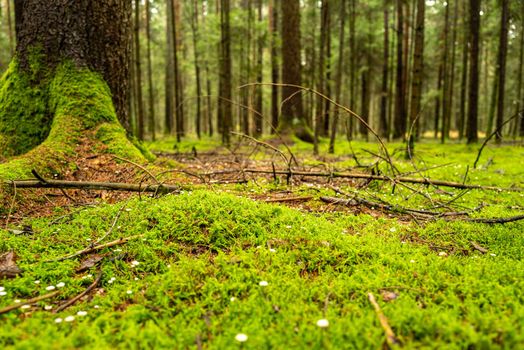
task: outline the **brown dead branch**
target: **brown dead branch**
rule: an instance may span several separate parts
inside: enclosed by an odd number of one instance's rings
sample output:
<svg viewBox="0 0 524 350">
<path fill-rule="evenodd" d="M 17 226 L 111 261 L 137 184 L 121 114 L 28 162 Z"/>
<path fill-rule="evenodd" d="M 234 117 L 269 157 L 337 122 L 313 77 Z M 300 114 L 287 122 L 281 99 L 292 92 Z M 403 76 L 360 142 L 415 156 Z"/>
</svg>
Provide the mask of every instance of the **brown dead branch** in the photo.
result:
<svg viewBox="0 0 524 350">
<path fill-rule="evenodd" d="M 26 301 L 11 305 L 6 307 L 2 309 L 0 309 L 0 314 L 4 314 L 13 310 L 15 310 L 22 307 L 22 306 L 27 305 L 33 304 L 40 301 L 55 297 L 61 293 L 60 291 L 56 291 L 51 293 L 37 297 L 30 299 L 26 300 Z"/>
<path fill-rule="evenodd" d="M 23 188 L 45 188 L 68 189 L 100 190 L 113 191 L 145 192 L 158 193 L 165 193 L 178 192 L 180 188 L 176 185 L 160 184 L 153 185 L 125 183 L 101 182 L 68 181 L 66 180 L 46 180 L 44 183 L 39 180 L 17 180 L 4 183 L 7 185 L 16 186 L 18 189 Z"/>
<path fill-rule="evenodd" d="M 372 305 L 379 319 L 380 324 L 384 331 L 386 336 L 386 341 L 389 347 L 391 348 L 395 346 L 400 344 L 399 340 L 398 340 L 390 326 L 387 319 L 372 293 L 368 293 L 368 299 Z"/>
<path fill-rule="evenodd" d="M 67 301 L 54 310 L 53 313 L 57 313 L 64 310 L 69 307 L 71 306 L 83 297 L 92 291 L 100 282 L 102 275 L 102 271 L 99 271 L 95 280 L 92 284 L 88 286 L 89 287 L 76 296 Z"/>
</svg>

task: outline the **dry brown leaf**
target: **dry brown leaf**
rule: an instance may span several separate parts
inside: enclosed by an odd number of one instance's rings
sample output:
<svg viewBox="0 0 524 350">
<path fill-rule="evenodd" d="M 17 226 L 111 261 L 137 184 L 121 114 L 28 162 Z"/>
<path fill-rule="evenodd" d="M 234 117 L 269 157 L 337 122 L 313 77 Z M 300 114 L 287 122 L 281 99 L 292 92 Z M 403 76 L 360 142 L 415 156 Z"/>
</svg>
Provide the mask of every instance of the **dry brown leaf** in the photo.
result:
<svg viewBox="0 0 524 350">
<path fill-rule="evenodd" d="M 104 258 L 107 254 L 105 255 L 96 254 L 92 254 L 82 261 L 80 266 L 76 269 L 76 272 L 82 272 L 89 269 L 93 267 Z"/>
<path fill-rule="evenodd" d="M 15 264 L 16 255 L 14 251 L 10 251 L 0 255 L 0 279 L 9 278 L 14 278 L 19 275 L 23 271 Z"/>
<path fill-rule="evenodd" d="M 398 294 L 393 292 L 387 291 L 382 291 L 381 294 L 383 301 L 388 302 L 396 299 L 400 296 Z"/>
</svg>

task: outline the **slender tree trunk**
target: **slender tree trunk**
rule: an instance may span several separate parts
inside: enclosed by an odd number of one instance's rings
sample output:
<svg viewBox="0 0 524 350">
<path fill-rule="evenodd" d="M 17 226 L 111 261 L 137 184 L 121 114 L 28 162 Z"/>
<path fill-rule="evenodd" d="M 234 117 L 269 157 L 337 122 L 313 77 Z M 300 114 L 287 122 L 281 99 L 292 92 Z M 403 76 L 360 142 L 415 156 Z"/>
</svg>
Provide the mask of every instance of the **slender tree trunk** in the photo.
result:
<svg viewBox="0 0 524 350">
<path fill-rule="evenodd" d="M 172 0 L 168 0 L 166 4 L 166 27 L 167 39 L 166 68 L 165 91 L 165 126 L 166 134 L 172 134 L 175 126 L 174 119 L 174 112 L 173 103 L 175 79 L 174 78 L 174 66 L 173 62 L 174 42 L 173 33 L 171 29 L 173 19 L 173 11 Z"/>
<path fill-rule="evenodd" d="M 258 20 L 258 24 L 257 47 L 257 58 L 256 77 L 257 83 L 261 84 L 263 79 L 263 59 L 264 39 L 264 35 L 262 32 L 261 27 L 263 23 L 262 11 L 263 5 L 262 0 L 258 0 L 257 9 Z M 255 92 L 255 110 L 263 115 L 263 90 L 261 86 L 258 86 Z M 255 114 L 253 114 L 255 128 L 254 133 L 256 136 L 260 136 L 263 131 L 263 121 L 261 117 Z"/>
<path fill-rule="evenodd" d="M 14 44 L 14 39 L 12 22 L 11 5 L 11 0 L 6 0 L 6 9 L 7 25 L 8 31 L 9 47 L 11 56 L 13 56 L 14 52 L 15 42 Z"/>
<path fill-rule="evenodd" d="M 134 36 L 134 47 L 135 75 L 136 79 L 135 80 L 136 84 L 135 84 L 137 112 L 137 136 L 139 140 L 144 140 L 145 125 L 144 108 L 142 86 L 142 71 L 141 66 L 140 43 L 140 0 L 135 0 L 135 11 Z"/>
<path fill-rule="evenodd" d="M 448 65 L 449 55 L 449 11 L 450 5 L 448 0 L 445 11 L 444 41 L 444 46 L 442 54 L 442 90 L 439 91 L 442 101 L 442 113 L 441 136 L 441 143 L 444 143 L 449 136 L 447 130 L 447 125 L 450 117 L 449 114 L 449 86 L 450 82 Z"/>
<path fill-rule="evenodd" d="M 384 40 L 383 59 L 382 82 L 381 90 L 380 107 L 379 134 L 383 137 L 388 137 L 388 122 L 387 118 L 388 98 L 388 89 L 389 67 L 389 11 L 387 7 L 387 0 L 385 4 L 386 8 L 384 11 Z"/>
<path fill-rule="evenodd" d="M 199 11 L 198 0 L 192 0 L 192 10 L 191 23 L 193 42 L 194 63 L 195 73 L 197 100 L 196 99 L 197 108 L 195 118 L 195 124 L 197 136 L 200 140 L 202 129 L 202 99 L 201 101 L 202 94 L 201 79 L 200 72 L 199 49 L 198 45 L 199 39 L 198 14 Z"/>
<path fill-rule="evenodd" d="M 402 0 L 397 0 L 397 52 L 396 85 L 395 108 L 395 116 L 393 138 L 402 138 L 405 136 L 406 126 L 405 91 L 404 78 L 404 70 L 403 47 L 404 42 L 403 38 L 404 34 L 404 20 Z"/>
<path fill-rule="evenodd" d="M 154 142 L 156 138 L 155 106 L 154 104 L 154 88 L 152 74 L 152 66 L 151 43 L 151 15 L 150 0 L 145 0 L 146 22 L 147 49 L 147 65 L 148 87 L 148 105 L 149 109 L 148 114 L 149 126 L 149 130 L 151 134 L 151 138 Z"/>
<path fill-rule="evenodd" d="M 463 42 L 462 65 L 461 85 L 460 100 L 460 107 L 458 124 L 459 134 L 459 139 L 462 140 L 464 136 L 465 132 L 466 110 L 466 100 L 468 84 L 467 85 L 468 69 L 468 56 L 469 28 L 467 20 L 468 16 L 467 15 L 468 6 L 466 2 L 464 2 L 463 12 L 462 16 L 463 20 Z"/>
<path fill-rule="evenodd" d="M 325 87 L 327 84 L 325 77 L 327 40 L 329 21 L 329 0 L 321 0 L 321 12 L 320 35 L 318 65 L 317 91 L 325 95 Z M 318 96 L 317 97 L 317 102 L 315 112 L 315 131 L 314 135 L 315 139 L 314 146 L 314 154 L 318 154 L 318 146 L 319 138 L 322 133 L 325 115 L 324 103 L 324 99 Z"/>
<path fill-rule="evenodd" d="M 524 72 L 523 71 L 524 49 L 524 2 L 522 2 L 521 15 L 521 20 L 520 43 L 518 73 L 517 94 L 516 113 L 520 113 L 520 118 L 516 118 L 513 129 L 513 136 L 516 137 L 519 131 L 521 131 L 520 136 L 524 136 L 524 114 L 521 110 L 524 106 L 522 87 L 523 77 Z M 519 130 L 519 121 L 520 123 L 521 129 Z"/>
<path fill-rule="evenodd" d="M 345 14 L 346 4 L 346 0 L 340 0 L 340 19 L 339 44 L 338 57 L 337 70 L 337 74 L 335 84 L 336 84 L 335 89 L 336 101 L 341 104 L 342 86 L 342 82 L 344 69 L 343 68 L 344 58 L 345 26 L 346 12 Z M 334 146 L 336 137 L 338 121 L 339 117 L 339 111 L 337 108 L 335 111 L 333 120 L 331 126 L 331 131 L 329 148 L 328 152 L 332 154 L 334 153 Z"/>
<path fill-rule="evenodd" d="M 184 117 L 185 119 L 183 100 L 183 90 L 182 73 L 180 68 L 179 55 L 179 45 L 182 43 L 179 37 L 177 20 L 179 7 L 178 4 L 178 0 L 169 0 L 173 9 L 173 14 L 171 26 L 173 41 L 173 55 L 174 77 L 175 89 L 174 93 L 175 97 L 175 103 L 174 108 L 176 124 L 176 136 L 177 142 L 181 142 L 181 137 L 185 135 L 184 124 Z"/>
<path fill-rule="evenodd" d="M 423 62 L 424 54 L 424 38 L 425 4 L 425 0 L 417 0 L 417 9 L 415 33 L 415 42 L 413 64 L 413 73 L 411 93 L 410 118 L 410 127 L 412 127 L 410 141 L 418 139 L 419 135 L 420 124 L 419 122 L 421 110 L 422 81 L 423 77 L 424 61 Z"/>
<path fill-rule="evenodd" d="M 470 6 L 470 22 L 469 20 L 471 46 L 470 44 L 470 69 L 469 73 L 468 100 L 468 107 L 467 128 L 466 135 L 468 144 L 475 143 L 478 141 L 478 101 L 479 79 L 479 47 L 480 25 L 480 0 L 469 0 Z"/>
<path fill-rule="evenodd" d="M 455 0 L 453 23 L 451 45 L 451 62 L 449 83 L 448 94 L 448 116 L 446 127 L 446 133 L 449 138 L 449 133 L 451 128 L 452 122 L 453 116 L 456 116 L 454 106 L 454 97 L 455 79 L 456 57 L 456 50 L 458 14 L 459 1 Z"/>
<path fill-rule="evenodd" d="M 329 7 L 327 10 L 326 36 L 325 40 L 326 50 L 326 60 L 325 83 L 325 93 L 328 98 L 331 98 L 331 83 L 332 77 L 331 59 L 332 55 L 331 44 L 331 11 Z M 322 120 L 323 124 L 322 132 L 322 136 L 329 136 L 330 114 L 331 102 L 324 100 L 323 116 Z"/>
<path fill-rule="evenodd" d="M 502 0 L 502 12 L 498 59 L 499 63 L 499 72 L 498 95 L 497 116 L 496 123 L 498 132 L 495 137 L 498 144 L 502 143 L 502 136 L 503 130 L 502 130 L 504 119 L 505 84 L 506 68 L 506 62 L 508 42 L 509 11 L 509 0 Z"/>
<path fill-rule="evenodd" d="M 271 45 L 271 80 L 273 84 L 279 83 L 279 74 L 278 51 L 278 24 L 279 0 L 271 0 L 270 23 Z M 272 123 L 271 133 L 275 132 L 278 125 L 279 105 L 278 107 L 279 87 L 274 84 L 271 88 L 271 125 Z"/>
<path fill-rule="evenodd" d="M 219 101 L 219 113 L 218 117 L 222 122 L 222 127 L 221 131 L 222 135 L 222 141 L 224 145 L 229 146 L 230 144 L 230 134 L 232 123 L 232 110 L 230 101 L 231 99 L 231 55 L 230 16 L 230 0 L 220 0 L 221 38 L 220 72 L 219 96 L 222 98 Z"/>
<path fill-rule="evenodd" d="M 349 86 L 350 92 L 350 107 L 354 112 L 357 108 L 356 103 L 356 64 L 357 60 L 356 39 L 356 0 L 350 0 L 350 16 L 349 35 L 350 57 L 350 82 Z M 354 118 L 348 118 L 347 133 L 347 139 L 351 140 L 353 136 L 354 122 Z"/>
</svg>

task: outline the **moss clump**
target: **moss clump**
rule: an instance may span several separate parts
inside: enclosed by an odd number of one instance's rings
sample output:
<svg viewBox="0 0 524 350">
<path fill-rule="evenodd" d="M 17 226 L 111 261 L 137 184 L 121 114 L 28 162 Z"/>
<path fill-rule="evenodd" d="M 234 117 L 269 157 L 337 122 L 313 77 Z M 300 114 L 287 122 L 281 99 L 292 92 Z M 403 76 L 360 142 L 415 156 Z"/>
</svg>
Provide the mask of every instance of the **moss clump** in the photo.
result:
<svg viewBox="0 0 524 350">
<path fill-rule="evenodd" d="M 5 180 L 29 176 L 30 170 L 36 168 L 43 172 L 50 167 L 59 167 L 67 164 L 68 158 L 76 156 L 75 147 L 81 138 L 92 134 L 108 146 L 108 151 L 132 159 L 139 160 L 143 159 L 141 153 L 126 137 L 125 132 L 119 123 L 112 102 L 110 89 L 100 75 L 85 68 L 76 67 L 72 62 L 64 62 L 51 73 L 47 73 L 36 85 L 31 83 L 39 73 L 33 70 L 23 72 L 15 59 L 0 83 L 0 155 L 7 157 L 24 153 L 22 157 L 0 165 L 0 179 Z M 31 67 L 37 67 L 37 63 L 32 63 Z M 97 132 L 88 133 L 94 131 L 98 127 Z"/>
</svg>

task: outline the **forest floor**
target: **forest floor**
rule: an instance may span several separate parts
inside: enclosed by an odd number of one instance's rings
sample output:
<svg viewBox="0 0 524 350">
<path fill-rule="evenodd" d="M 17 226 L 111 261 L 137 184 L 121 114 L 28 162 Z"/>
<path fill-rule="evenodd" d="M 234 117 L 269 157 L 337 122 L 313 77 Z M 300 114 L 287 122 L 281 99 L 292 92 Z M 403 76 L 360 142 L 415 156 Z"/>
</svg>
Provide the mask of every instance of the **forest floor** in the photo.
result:
<svg viewBox="0 0 524 350">
<path fill-rule="evenodd" d="M 412 160 L 406 159 L 404 145 L 388 144 L 389 162 L 377 144 L 339 141 L 334 155 L 327 155 L 327 145 L 321 144 L 320 156 L 313 156 L 311 146 L 297 141 L 288 149 L 271 140 L 261 142 L 245 139 L 227 151 L 214 140 L 176 142 L 167 138 L 147 145 L 158 156 L 153 165 L 136 164 L 104 154 L 76 160 L 76 167 L 66 174 L 57 174 L 56 179 L 137 183 L 144 185 L 172 184 L 178 189 L 170 194 L 48 189 L 17 189 L 5 204 L 0 239 L 0 346 L 19 348 L 192 348 L 233 349 L 374 348 L 403 346 L 409 348 L 524 348 L 524 220 L 517 220 L 524 212 L 524 148 L 520 145 L 487 146 L 473 168 L 479 145 L 417 143 Z M 446 186 L 405 182 L 405 178 L 448 181 Z M 481 189 L 459 188 L 461 184 L 487 186 Z M 355 178 L 355 174 L 377 177 Z"/>
</svg>

